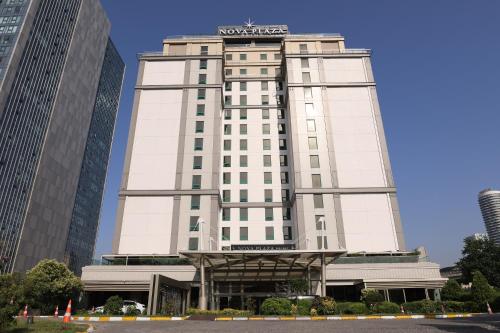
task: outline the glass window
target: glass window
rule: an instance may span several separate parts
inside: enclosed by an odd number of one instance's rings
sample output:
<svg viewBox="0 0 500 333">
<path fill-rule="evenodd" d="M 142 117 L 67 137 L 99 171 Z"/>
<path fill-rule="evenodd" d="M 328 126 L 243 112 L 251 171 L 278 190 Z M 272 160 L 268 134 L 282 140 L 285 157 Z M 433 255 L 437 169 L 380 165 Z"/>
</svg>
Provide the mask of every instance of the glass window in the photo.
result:
<svg viewBox="0 0 500 333">
<path fill-rule="evenodd" d="M 247 95 L 240 95 L 240 105 L 244 105 L 243 106 L 247 105 Z"/>
<path fill-rule="evenodd" d="M 285 110 L 283 109 L 278 109 L 277 115 L 278 119 L 285 119 Z"/>
<path fill-rule="evenodd" d="M 260 60 L 267 60 L 267 54 L 266 53 L 262 53 L 261 55 L 260 53 Z"/>
<path fill-rule="evenodd" d="M 266 240 L 274 240 L 274 227 L 265 227 L 265 230 Z"/>
<path fill-rule="evenodd" d="M 193 251 L 197 251 L 198 249 L 198 238 L 196 237 L 190 237 L 189 239 L 188 246 L 188 250 Z"/>
<path fill-rule="evenodd" d="M 193 169 L 202 169 L 202 156 L 194 156 L 193 159 Z"/>
<path fill-rule="evenodd" d="M 247 54 L 244 53 L 240 53 L 239 57 L 241 61 L 243 61 L 247 60 Z"/>
<path fill-rule="evenodd" d="M 224 85 L 225 85 L 225 91 L 230 92 L 228 91 L 232 91 L 232 82 L 228 81 L 226 81 Z"/>
<path fill-rule="evenodd" d="M 308 132 L 314 132 L 316 131 L 315 120 L 313 119 L 308 119 L 307 122 L 307 128 Z"/>
<path fill-rule="evenodd" d="M 281 180 L 281 184 L 288 184 L 289 181 L 288 176 L 288 172 L 281 172 L 280 175 Z"/>
<path fill-rule="evenodd" d="M 279 149 L 282 150 L 286 150 L 287 148 L 286 139 L 279 139 Z"/>
<path fill-rule="evenodd" d="M 224 119 L 227 120 L 231 120 L 232 116 L 232 110 L 224 110 Z"/>
<path fill-rule="evenodd" d="M 232 69 L 228 68 L 230 69 L 225 69 L 225 75 L 227 76 L 231 76 L 232 74 Z"/>
<path fill-rule="evenodd" d="M 223 208 L 222 211 L 222 220 L 225 221 L 230 221 L 231 219 L 231 212 L 230 208 Z"/>
<path fill-rule="evenodd" d="M 263 91 L 267 91 L 268 89 L 268 82 L 266 81 L 261 81 L 261 90 Z"/>
<path fill-rule="evenodd" d="M 309 68 L 309 62 L 308 58 L 302 58 L 300 59 L 301 61 L 301 67 L 304 68 Z"/>
<path fill-rule="evenodd" d="M 239 208 L 240 220 L 241 221 L 248 221 L 248 208 Z"/>
<path fill-rule="evenodd" d="M 247 133 L 247 124 L 240 124 L 240 134 L 242 135 L 246 135 Z"/>
<path fill-rule="evenodd" d="M 287 189 L 282 189 L 281 192 L 282 202 L 286 202 L 289 201 L 289 190 Z"/>
<path fill-rule="evenodd" d="M 191 209 L 194 210 L 198 210 L 200 207 L 200 195 L 192 195 L 191 198 Z"/>
<path fill-rule="evenodd" d="M 277 60 L 281 60 L 281 54 L 279 53 L 275 53 L 274 55 L 274 59 Z"/>
<path fill-rule="evenodd" d="M 223 184 L 230 184 L 231 182 L 231 173 L 229 172 L 224 172 L 223 175 Z"/>
<path fill-rule="evenodd" d="M 275 74 L 276 76 L 280 76 L 281 74 L 281 69 L 282 68 L 279 67 L 275 68 Z"/>
<path fill-rule="evenodd" d="M 231 156 L 227 156 L 227 155 L 223 157 L 223 166 L 226 167 L 231 167 Z"/>
<path fill-rule="evenodd" d="M 287 155 L 280 155 L 280 165 L 281 167 L 286 166 L 288 166 L 287 159 Z"/>
<path fill-rule="evenodd" d="M 313 168 L 319 168 L 320 166 L 319 160 L 319 156 L 317 155 L 310 155 L 310 167 Z"/>
<path fill-rule="evenodd" d="M 311 116 L 315 115 L 315 113 L 314 104 L 312 103 L 305 103 L 305 109 L 306 115 Z"/>
<path fill-rule="evenodd" d="M 271 150 L 271 140 L 269 139 L 263 139 L 263 150 Z"/>
<path fill-rule="evenodd" d="M 308 52 L 307 48 L 307 44 L 299 44 L 299 47 L 300 53 L 305 54 L 309 53 Z"/>
<path fill-rule="evenodd" d="M 270 172 L 264 172 L 264 184 L 272 184 L 272 173 Z"/>
<path fill-rule="evenodd" d="M 198 84 L 206 84 L 207 82 L 207 75 L 205 74 L 199 74 Z"/>
<path fill-rule="evenodd" d="M 246 155 L 240 155 L 240 167 L 247 167 L 248 165 L 248 156 Z"/>
<path fill-rule="evenodd" d="M 205 105 L 201 104 L 197 105 L 196 115 L 199 116 L 204 116 L 205 114 Z"/>
<path fill-rule="evenodd" d="M 201 175 L 193 175 L 192 178 L 192 189 L 200 189 L 201 187 Z"/>
<path fill-rule="evenodd" d="M 326 220 L 324 219 L 324 215 L 315 215 L 315 218 L 316 230 L 320 231 L 323 227 L 323 230 L 326 230 Z M 323 223 L 319 220 L 322 219 L 323 219 Z"/>
<path fill-rule="evenodd" d="M 270 119 L 270 116 L 269 109 L 263 109 L 262 112 L 262 119 Z"/>
<path fill-rule="evenodd" d="M 312 87 L 306 87 L 302 88 L 304 89 L 304 97 L 307 99 L 312 99 L 313 97 L 312 91 Z"/>
<path fill-rule="evenodd" d="M 223 190 L 223 202 L 230 202 L 231 200 L 231 194 L 230 190 Z"/>
<path fill-rule="evenodd" d="M 226 241 L 230 240 L 230 227 L 222 227 L 222 240 L 225 241 Z"/>
<path fill-rule="evenodd" d="M 312 177 L 312 187 L 315 188 L 321 188 L 321 175 L 319 174 L 313 174 Z"/>
<path fill-rule="evenodd" d="M 247 118 L 247 111 L 246 109 L 242 109 L 241 111 L 240 109 L 240 120 L 246 120 Z"/>
<path fill-rule="evenodd" d="M 240 172 L 240 184 L 248 184 L 248 173 L 246 172 Z"/>
<path fill-rule="evenodd" d="M 273 198 L 272 189 L 265 189 L 264 192 L 264 201 L 267 202 L 272 202 L 273 200 Z"/>
<path fill-rule="evenodd" d="M 195 128 L 195 132 L 198 133 L 203 133 L 204 131 L 204 122 L 202 121 L 196 121 Z"/>
<path fill-rule="evenodd" d="M 240 82 L 240 91 L 247 91 L 247 82 Z"/>
<path fill-rule="evenodd" d="M 309 72 L 303 72 L 302 75 L 302 79 L 303 83 L 311 83 L 311 77 Z"/>
<path fill-rule="evenodd" d="M 197 99 L 200 100 L 205 100 L 206 96 L 206 89 L 198 89 L 197 94 Z"/>
<path fill-rule="evenodd" d="M 323 248 L 322 240 L 321 236 L 317 236 L 318 248 L 319 249 L 328 249 L 327 238 L 327 236 L 325 236 L 323 237 L 324 241 L 324 246 Z"/>
<path fill-rule="evenodd" d="M 201 58 L 200 63 L 199 69 L 207 69 L 207 61 L 206 59 L 202 59 Z"/>
<path fill-rule="evenodd" d="M 284 123 L 279 123 L 278 126 L 278 133 L 281 134 L 286 134 L 286 127 Z"/>
<path fill-rule="evenodd" d="M 201 46 L 200 47 L 200 54 L 203 55 L 208 55 L 208 47 L 207 45 L 203 45 Z"/>
<path fill-rule="evenodd" d="M 263 166 L 266 167 L 270 167 L 272 163 L 271 155 L 264 155 L 263 158 Z"/>
<path fill-rule="evenodd" d="M 233 55 L 231 53 L 227 53 L 225 57 L 226 59 L 226 60 L 230 61 L 233 60 Z"/>
<path fill-rule="evenodd" d="M 224 96 L 224 103 L 227 107 L 228 106 L 232 105 L 232 96 L 228 95 L 226 96 Z"/>
<path fill-rule="evenodd" d="M 247 149 L 247 139 L 240 139 L 240 150 L 242 151 L 246 151 Z"/>
<path fill-rule="evenodd" d="M 279 81 L 276 83 L 276 86 L 278 91 L 282 91 L 283 89 L 283 82 Z"/>
<path fill-rule="evenodd" d="M 247 73 L 247 69 L 245 68 L 240 68 L 239 73 L 240 71 L 240 75 L 246 75 Z"/>
<path fill-rule="evenodd" d="M 282 216 L 283 220 L 290 220 L 291 218 L 291 210 L 292 209 L 288 208 L 283 207 L 282 210 Z"/>
<path fill-rule="evenodd" d="M 266 207 L 265 210 L 265 221 L 273 221 L 274 217 L 273 216 L 273 208 L 271 207 Z"/>
<path fill-rule="evenodd" d="M 268 73 L 268 69 L 266 68 L 261 68 L 260 70 L 260 74 L 263 75 L 267 75 Z"/>
<path fill-rule="evenodd" d="M 283 234 L 284 240 L 292 240 L 292 227 L 288 226 L 284 226 L 283 229 Z"/>
<path fill-rule="evenodd" d="M 309 137 L 308 139 L 309 149 L 315 150 L 318 149 L 317 138 L 315 137 Z"/>
<path fill-rule="evenodd" d="M 195 151 L 199 151 L 203 150 L 203 138 L 195 138 L 194 145 L 194 149 Z"/>
<path fill-rule="evenodd" d="M 224 127 L 224 135 L 230 135 L 231 133 L 232 126 L 229 124 L 225 124 Z"/>
<path fill-rule="evenodd" d="M 241 241 L 245 241 L 248 240 L 248 227 L 240 227 L 240 239 Z"/>
<path fill-rule="evenodd" d="M 323 198 L 322 194 L 313 194 L 314 208 L 324 208 L 323 199 Z"/>
<path fill-rule="evenodd" d="M 240 190 L 240 202 L 248 202 L 248 190 L 244 189 Z"/>
<path fill-rule="evenodd" d="M 261 96 L 262 104 L 263 105 L 269 105 L 269 96 L 267 95 L 263 95 Z"/>
<path fill-rule="evenodd" d="M 224 140 L 223 144 L 225 152 L 226 151 L 232 150 L 231 149 L 231 140 Z"/>
<path fill-rule="evenodd" d="M 190 216 L 190 223 L 189 230 L 192 231 L 199 231 L 199 226 L 198 222 L 199 216 Z"/>
<path fill-rule="evenodd" d="M 270 134 L 270 124 L 263 124 L 262 127 L 262 133 L 265 134 Z"/>
</svg>

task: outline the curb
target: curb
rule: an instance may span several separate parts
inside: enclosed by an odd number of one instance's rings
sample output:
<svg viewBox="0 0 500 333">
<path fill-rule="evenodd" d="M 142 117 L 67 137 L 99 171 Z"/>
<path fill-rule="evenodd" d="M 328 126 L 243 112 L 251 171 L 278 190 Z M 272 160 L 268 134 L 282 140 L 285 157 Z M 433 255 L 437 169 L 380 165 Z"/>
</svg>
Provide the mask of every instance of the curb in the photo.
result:
<svg viewBox="0 0 500 333">
<path fill-rule="evenodd" d="M 181 317 L 173 316 L 172 317 L 166 316 L 150 317 L 118 316 L 115 317 L 111 316 L 102 316 L 98 317 L 84 316 L 74 316 L 70 318 L 75 321 L 83 321 L 98 322 L 133 321 L 176 321 L 185 320 L 189 317 L 185 316 Z"/>
</svg>

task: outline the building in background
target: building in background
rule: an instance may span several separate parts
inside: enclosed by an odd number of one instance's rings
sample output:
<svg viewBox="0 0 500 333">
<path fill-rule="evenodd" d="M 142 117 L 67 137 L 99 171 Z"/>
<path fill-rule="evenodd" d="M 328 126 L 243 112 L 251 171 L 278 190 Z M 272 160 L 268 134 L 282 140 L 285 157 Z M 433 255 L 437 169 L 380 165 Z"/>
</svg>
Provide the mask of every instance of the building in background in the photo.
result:
<svg viewBox="0 0 500 333">
<path fill-rule="evenodd" d="M 2 259 L 2 272 L 23 271 L 32 267 L 44 258 L 54 258 L 67 263 L 78 274 L 82 266 L 90 264 L 92 260 L 107 167 L 124 71 L 124 64 L 109 37 L 110 24 L 99 0 L 5 0 L 0 2 L 0 234 L 0 255 Z"/>
<path fill-rule="evenodd" d="M 346 49 L 343 37 L 337 34 L 289 34 L 287 25 L 255 26 L 250 21 L 244 26 L 219 27 L 217 36 L 186 36 L 164 39 L 162 52 L 141 54 L 119 203 L 112 255 L 103 257 L 103 265 L 84 267 L 82 277 L 91 305 L 101 305 L 107 296 L 118 293 L 129 299 L 147 302 L 150 313 L 160 312 L 167 299 L 180 311 L 187 306 L 205 308 L 244 307 L 249 297 L 259 303 L 271 295 L 290 296 L 289 281 L 293 279 L 307 280 L 307 294 L 332 295 L 338 300 L 359 300 L 361 288 L 376 288 L 393 302 L 433 297 L 444 282 L 439 273 L 439 266 L 428 261 L 425 251 L 406 252 L 396 194 L 371 65 L 369 49 Z M 170 285 L 175 292 L 165 292 Z"/>
<path fill-rule="evenodd" d="M 496 245 L 500 245 L 500 190 L 485 189 L 479 193 L 478 200 L 482 215 L 485 225 L 487 233 L 489 239 L 493 241 Z"/>
</svg>

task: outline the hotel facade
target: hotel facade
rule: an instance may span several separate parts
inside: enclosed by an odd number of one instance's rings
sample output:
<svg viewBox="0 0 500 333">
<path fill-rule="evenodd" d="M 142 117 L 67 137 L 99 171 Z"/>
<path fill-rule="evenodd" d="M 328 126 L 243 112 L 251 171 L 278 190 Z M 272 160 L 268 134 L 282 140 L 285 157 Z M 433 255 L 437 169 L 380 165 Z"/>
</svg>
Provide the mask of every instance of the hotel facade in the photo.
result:
<svg viewBox="0 0 500 333">
<path fill-rule="evenodd" d="M 361 288 L 375 288 L 394 301 L 439 297 L 439 289 L 443 284 L 438 265 L 428 261 L 424 251 L 407 253 L 370 56 L 370 49 L 346 49 L 343 36 L 336 34 L 289 34 L 287 25 L 255 26 L 249 21 L 245 26 L 219 26 L 217 35 L 172 37 L 164 40 L 162 52 L 141 54 L 123 176 L 119 196 L 113 254 L 102 257 L 103 264 L 84 268 L 82 277 L 90 304 L 97 305 L 110 295 L 118 293 L 147 302 L 150 313 L 163 312 L 167 304 L 175 304 L 178 313 L 190 306 L 205 308 L 244 307 L 250 297 L 257 302 L 272 295 L 290 296 L 289 280 L 307 280 L 307 295 L 328 295 L 340 300 L 358 300 Z"/>
</svg>

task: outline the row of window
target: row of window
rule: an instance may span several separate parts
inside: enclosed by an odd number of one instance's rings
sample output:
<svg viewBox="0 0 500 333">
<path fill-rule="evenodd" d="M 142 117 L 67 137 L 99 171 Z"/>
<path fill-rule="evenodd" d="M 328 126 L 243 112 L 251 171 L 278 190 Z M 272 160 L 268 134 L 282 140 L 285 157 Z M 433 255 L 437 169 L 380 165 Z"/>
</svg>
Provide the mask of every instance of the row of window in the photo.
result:
<svg viewBox="0 0 500 333">
<path fill-rule="evenodd" d="M 247 59 L 247 54 L 245 53 L 239 53 L 239 60 L 242 61 L 246 61 Z M 260 53 L 260 60 L 264 61 L 268 60 L 268 53 Z M 225 58 L 228 61 L 232 61 L 233 59 L 233 55 L 237 55 L 236 54 L 230 53 L 226 53 Z M 281 54 L 279 53 L 274 53 L 274 60 L 281 60 Z"/>
<path fill-rule="evenodd" d="M 248 128 L 247 124 L 240 124 L 239 127 L 239 134 L 242 135 L 246 135 L 248 132 Z M 262 124 L 262 134 L 270 134 L 271 130 L 271 125 L 267 123 L 266 124 Z M 225 124 L 223 130 L 224 135 L 231 135 L 232 133 L 232 125 L 230 124 Z M 286 134 L 286 128 L 285 124 L 281 123 L 277 123 L 278 130 L 278 134 Z"/>
<path fill-rule="evenodd" d="M 226 109 L 225 111 L 224 109 L 224 120 L 230 120 L 232 119 L 232 115 L 235 111 L 230 109 Z M 248 110 L 246 109 L 240 109 L 239 112 L 239 119 L 242 120 L 246 120 L 248 116 Z M 270 110 L 268 109 L 262 109 L 262 119 L 270 119 Z M 277 118 L 280 119 L 285 119 L 285 110 L 283 109 L 278 109 L 277 112 Z"/>
<path fill-rule="evenodd" d="M 199 210 L 200 208 L 201 195 L 192 195 L 191 198 L 191 210 Z M 314 195 L 314 207 L 317 208 L 323 208 L 323 201 L 322 196 L 323 195 L 319 194 L 318 195 Z M 291 215 L 290 208 L 287 208 L 283 207 L 282 210 L 282 216 L 284 220 L 289 220 L 291 219 Z M 240 210 L 240 214 L 246 214 L 243 216 L 248 216 L 248 208 L 239 208 Z M 229 211 L 228 210 L 226 214 L 228 214 Z M 224 209 L 228 209 L 230 208 L 226 208 Z M 269 208 L 267 209 L 271 209 L 273 208 Z"/>
<path fill-rule="evenodd" d="M 239 167 L 248 167 L 248 156 L 246 155 L 241 155 L 239 156 L 240 160 Z M 230 155 L 227 155 L 223 156 L 223 167 L 231 167 L 232 163 L 231 162 L 232 159 Z M 263 155 L 263 161 L 264 167 L 270 167 L 271 165 L 271 155 Z M 288 166 L 288 160 L 287 155 L 280 155 L 280 167 L 284 167 Z M 318 161 L 318 166 L 319 164 L 319 159 Z"/>
<path fill-rule="evenodd" d="M 232 101 L 232 97 L 231 95 L 227 95 L 225 96 L 224 97 L 224 102 L 225 106 L 229 106 L 233 105 Z M 239 104 L 240 105 L 244 106 L 248 105 L 247 99 L 247 95 L 240 95 Z M 261 95 L 261 105 L 269 105 L 269 95 Z M 277 95 L 276 98 L 277 103 L 280 105 L 284 104 L 284 96 L 282 95 Z"/>
<path fill-rule="evenodd" d="M 240 197 L 239 202 L 248 202 L 248 189 L 240 189 L 239 192 Z M 231 190 L 222 190 L 222 201 L 227 203 L 231 202 Z M 264 189 L 265 202 L 272 202 L 273 195 L 271 189 Z M 286 189 L 281 190 L 282 198 L 283 202 L 289 201 L 289 191 L 290 190 Z M 284 172 L 286 173 L 281 173 L 281 184 L 288 184 L 289 182 L 288 173 Z M 264 183 L 267 184 L 272 184 L 272 177 L 271 173 L 264 173 L 264 178 L 265 176 Z M 243 184 L 249 184 L 247 183 L 240 183 Z M 194 176 L 193 177 L 193 183 L 194 181 Z M 201 180 L 201 176 L 200 177 Z"/>
<path fill-rule="evenodd" d="M 249 208 L 245 208 L 244 207 L 240 208 L 236 208 L 239 209 L 239 221 L 248 221 L 248 216 Z M 235 209 L 227 208 L 223 208 L 222 213 L 222 220 L 226 222 L 232 220 L 231 215 L 231 211 Z M 273 221 L 274 219 L 273 208 L 265 208 L 265 212 L 264 213 L 265 217 L 265 221 Z M 290 212 L 290 208 L 287 208 L 283 207 L 282 210 L 282 216 L 283 220 L 289 220 L 291 219 Z"/>
<path fill-rule="evenodd" d="M 264 67 L 262 68 L 260 68 L 260 75 L 269 75 L 269 69 Z M 248 75 L 248 69 L 246 68 L 239 68 L 239 75 Z M 280 76 L 282 73 L 282 71 L 280 67 L 276 67 L 275 66 L 274 71 L 275 76 Z M 225 75 L 228 76 L 229 76 L 233 75 L 233 69 L 231 68 L 226 68 L 225 71 Z"/>
<path fill-rule="evenodd" d="M 248 148 L 248 140 L 246 139 L 240 139 L 239 142 L 239 150 L 242 151 L 246 151 Z M 232 140 L 227 139 L 223 141 L 223 150 L 226 151 L 230 151 L 232 147 Z M 271 139 L 263 139 L 262 142 L 262 149 L 265 150 L 271 150 Z M 287 150 L 287 144 L 286 139 L 279 139 L 279 150 Z M 195 150 L 197 150 L 196 147 L 196 138 L 195 141 Z"/>
<path fill-rule="evenodd" d="M 226 81 L 225 84 L 225 91 L 227 92 L 232 91 L 233 85 L 233 83 L 239 83 L 239 91 L 247 91 L 247 82 L 236 82 Z M 268 91 L 269 89 L 269 81 L 261 81 L 261 90 L 264 91 Z M 279 92 L 283 90 L 283 82 L 277 80 L 276 84 L 276 88 Z"/>
</svg>

